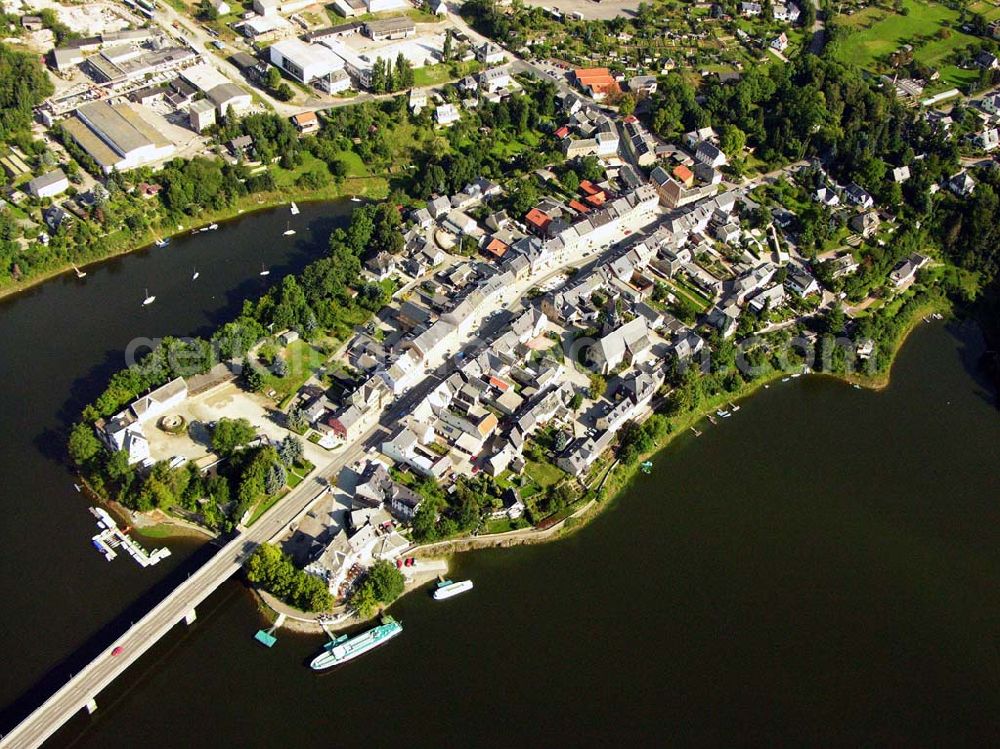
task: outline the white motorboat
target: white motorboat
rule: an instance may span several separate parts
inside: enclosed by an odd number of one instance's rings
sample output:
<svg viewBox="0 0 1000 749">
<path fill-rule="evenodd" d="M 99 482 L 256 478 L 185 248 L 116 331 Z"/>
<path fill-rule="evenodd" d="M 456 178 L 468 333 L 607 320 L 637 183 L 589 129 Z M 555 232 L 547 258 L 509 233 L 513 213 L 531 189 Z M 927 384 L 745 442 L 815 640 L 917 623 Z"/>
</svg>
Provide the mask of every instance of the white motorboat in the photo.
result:
<svg viewBox="0 0 1000 749">
<path fill-rule="evenodd" d="M 450 598 L 472 589 L 474 587 L 472 581 L 468 580 L 457 582 L 453 582 L 449 580 L 443 580 L 438 583 L 432 595 L 435 600 L 442 600 Z"/>
</svg>

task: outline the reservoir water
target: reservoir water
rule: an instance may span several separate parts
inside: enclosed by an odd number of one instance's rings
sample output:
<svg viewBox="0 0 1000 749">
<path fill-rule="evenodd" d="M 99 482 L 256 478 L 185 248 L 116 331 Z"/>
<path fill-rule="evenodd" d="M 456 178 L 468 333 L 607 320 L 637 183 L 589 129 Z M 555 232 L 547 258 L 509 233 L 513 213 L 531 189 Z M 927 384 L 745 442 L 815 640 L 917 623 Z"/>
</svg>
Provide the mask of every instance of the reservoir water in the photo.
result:
<svg viewBox="0 0 1000 749">
<path fill-rule="evenodd" d="M 818 376 L 770 386 L 700 437 L 682 436 L 606 512 L 577 534 L 553 544 L 455 556 L 453 577 L 475 579 L 475 590 L 444 603 L 413 593 L 392 608 L 406 630 L 385 647 L 321 676 L 306 668 L 321 639 L 282 632 L 269 652 L 251 639 L 261 622 L 252 598 L 239 580 L 230 581 L 201 607 L 193 627 L 179 626 L 98 698 L 99 712 L 75 717 L 50 743 L 57 747 L 205 746 L 512 745 L 824 743 L 992 743 L 1000 729 L 1000 471 L 1000 418 L 975 366 L 983 344 L 972 326 L 922 325 L 905 345 L 885 392 L 860 391 Z M 0 486 L 0 587 L 5 605 L 6 678 L 0 682 L 1 731 L 208 554 L 193 541 L 171 541 L 175 556 L 147 571 L 124 559 L 108 564 L 88 545 L 94 524 L 63 465 L 56 433 L 99 388 L 131 337 L 200 332 L 237 309 L 242 294 L 263 285 L 256 273 L 262 261 L 284 271 L 303 265 L 345 210 L 304 206 L 301 218 L 314 228 L 283 245 L 284 212 L 251 216 L 218 231 L 94 269 L 83 283 L 64 278 L 0 306 L 0 381 L 7 385 L 0 425 L 4 482 Z M 159 297 L 152 308 L 138 309 L 144 286 Z M 206 287 L 188 291 L 194 263 Z"/>
</svg>

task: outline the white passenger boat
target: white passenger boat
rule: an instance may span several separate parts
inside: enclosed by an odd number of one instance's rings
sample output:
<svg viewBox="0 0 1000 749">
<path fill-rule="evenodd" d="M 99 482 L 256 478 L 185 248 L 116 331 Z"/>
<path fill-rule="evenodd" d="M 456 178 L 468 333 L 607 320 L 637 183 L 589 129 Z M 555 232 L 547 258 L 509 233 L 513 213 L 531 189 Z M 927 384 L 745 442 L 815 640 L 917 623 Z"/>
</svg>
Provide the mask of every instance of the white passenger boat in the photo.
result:
<svg viewBox="0 0 1000 749">
<path fill-rule="evenodd" d="M 432 595 L 435 600 L 443 600 L 473 589 L 473 582 L 470 580 L 461 581 L 456 583 L 449 580 L 439 581 Z"/>
<path fill-rule="evenodd" d="M 311 661 L 310 666 L 313 670 L 322 670 L 341 664 L 359 656 L 381 645 L 402 632 L 402 625 L 387 615 L 380 624 L 352 638 L 344 635 L 332 640 L 324 646 L 323 652 Z"/>
<path fill-rule="evenodd" d="M 292 216 L 300 214 L 300 210 L 294 201 L 290 203 L 290 210 Z"/>
</svg>

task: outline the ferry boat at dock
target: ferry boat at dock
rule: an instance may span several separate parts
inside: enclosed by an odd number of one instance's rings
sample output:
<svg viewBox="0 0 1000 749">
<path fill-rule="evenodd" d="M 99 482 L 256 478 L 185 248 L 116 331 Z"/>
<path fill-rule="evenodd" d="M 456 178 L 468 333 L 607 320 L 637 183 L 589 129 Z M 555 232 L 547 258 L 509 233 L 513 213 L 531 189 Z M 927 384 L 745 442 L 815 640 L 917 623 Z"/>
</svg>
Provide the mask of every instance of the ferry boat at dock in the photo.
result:
<svg viewBox="0 0 1000 749">
<path fill-rule="evenodd" d="M 324 670 L 351 660 L 381 645 L 402 632 L 402 625 L 391 617 L 387 616 L 382 619 L 382 623 L 350 639 L 347 635 L 342 635 L 325 645 L 322 653 L 312 660 L 310 667 L 314 670 Z"/>
<path fill-rule="evenodd" d="M 435 600 L 444 600 L 472 589 L 474 586 L 471 580 L 460 581 L 456 583 L 449 580 L 443 580 L 438 583 L 432 595 Z"/>
</svg>

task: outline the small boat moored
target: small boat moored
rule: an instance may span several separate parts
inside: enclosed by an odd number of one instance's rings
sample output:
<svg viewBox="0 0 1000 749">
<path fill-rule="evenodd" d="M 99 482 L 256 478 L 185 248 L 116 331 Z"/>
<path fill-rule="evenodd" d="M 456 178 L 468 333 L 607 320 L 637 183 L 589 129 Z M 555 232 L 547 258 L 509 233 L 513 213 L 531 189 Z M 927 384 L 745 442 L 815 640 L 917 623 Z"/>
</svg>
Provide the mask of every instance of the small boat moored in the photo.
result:
<svg viewBox="0 0 1000 749">
<path fill-rule="evenodd" d="M 456 583 L 449 580 L 443 580 L 438 582 L 437 586 L 432 593 L 432 597 L 436 600 L 444 600 L 474 588 L 472 580 L 461 581 Z"/>
<path fill-rule="evenodd" d="M 144 298 L 142 302 L 142 306 L 147 306 L 153 303 L 156 299 L 155 295 L 150 295 L 146 288 Z"/>
<path fill-rule="evenodd" d="M 290 203 L 290 212 L 292 216 L 300 214 L 300 210 L 294 201 Z"/>
</svg>

